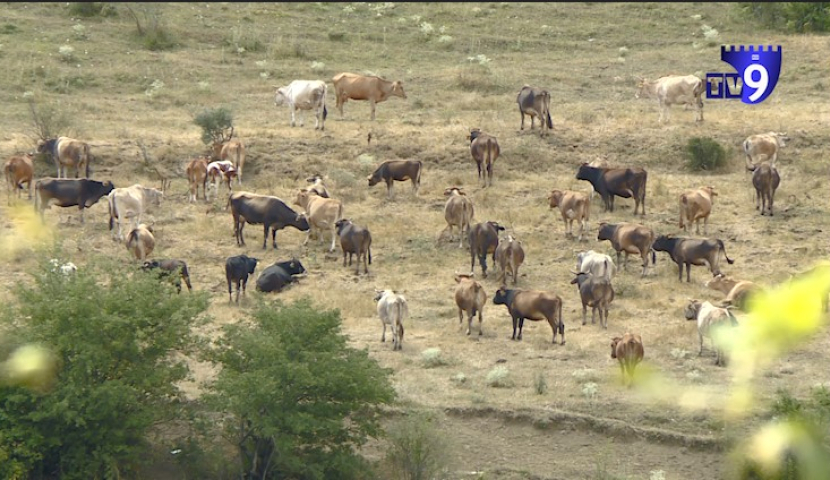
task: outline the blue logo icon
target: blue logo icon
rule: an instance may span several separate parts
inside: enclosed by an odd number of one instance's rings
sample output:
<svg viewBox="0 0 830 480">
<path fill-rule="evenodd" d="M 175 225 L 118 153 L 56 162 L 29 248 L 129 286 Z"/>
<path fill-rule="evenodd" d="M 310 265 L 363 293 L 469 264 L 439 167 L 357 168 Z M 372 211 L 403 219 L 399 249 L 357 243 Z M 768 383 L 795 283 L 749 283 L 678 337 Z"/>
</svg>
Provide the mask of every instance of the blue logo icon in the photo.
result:
<svg viewBox="0 0 830 480">
<path fill-rule="evenodd" d="M 741 46 L 737 49 L 733 47 L 721 46 L 721 60 L 730 64 L 736 69 L 738 73 L 707 73 L 706 77 L 707 81 L 706 94 L 708 99 L 718 98 L 733 99 L 740 98 L 743 103 L 750 104 L 757 104 L 765 100 L 773 91 L 779 78 L 782 58 L 782 50 L 780 45 L 774 48 L 769 45 L 765 51 L 764 46 Z"/>
</svg>

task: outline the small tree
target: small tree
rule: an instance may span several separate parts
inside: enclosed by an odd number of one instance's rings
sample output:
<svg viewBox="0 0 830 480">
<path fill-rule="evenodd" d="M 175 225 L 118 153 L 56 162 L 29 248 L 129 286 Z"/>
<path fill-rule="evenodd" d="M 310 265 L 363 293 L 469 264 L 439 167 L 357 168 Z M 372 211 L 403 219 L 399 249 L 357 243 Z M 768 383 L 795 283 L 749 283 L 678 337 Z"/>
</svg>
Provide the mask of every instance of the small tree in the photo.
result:
<svg viewBox="0 0 830 480">
<path fill-rule="evenodd" d="M 73 128 L 73 123 L 72 116 L 50 104 L 38 106 L 33 97 L 29 97 L 27 101 L 31 118 L 29 129 L 30 136 L 36 141 L 45 140 L 63 135 L 72 135 Z"/>
<path fill-rule="evenodd" d="M 716 141 L 710 138 L 705 138 L 695 137 L 690 139 L 686 147 L 687 165 L 688 169 L 694 171 L 713 171 L 721 168 L 726 165 L 726 153 L 723 147 Z"/>
<path fill-rule="evenodd" d="M 292 478 L 299 479 L 358 478 L 370 468 L 354 449 L 380 434 L 380 406 L 394 400 L 394 391 L 389 380 L 389 371 L 379 367 L 366 350 L 356 350 L 347 345 L 345 336 L 340 333 L 341 322 L 338 310 L 319 311 L 306 299 L 287 306 L 278 302 L 273 305 L 259 305 L 253 316 L 253 326 L 228 325 L 215 350 L 208 352 L 207 358 L 222 365 L 222 369 L 204 400 L 216 411 L 228 413 L 232 417 L 225 423 L 225 432 L 238 447 L 241 464 L 241 478 L 253 480 Z"/>
<path fill-rule="evenodd" d="M 202 132 L 201 139 L 204 144 L 208 145 L 225 142 L 231 138 L 233 134 L 233 117 L 231 111 L 223 107 L 212 109 L 206 109 L 201 113 L 194 117 L 194 123 L 202 128 Z"/>
<path fill-rule="evenodd" d="M 387 432 L 389 439 L 389 446 L 386 457 L 397 479 L 408 480 L 429 480 L 436 477 L 447 465 L 449 461 L 448 444 L 445 438 L 436 427 L 437 420 L 434 416 L 424 412 L 411 412 L 391 425 Z"/>
</svg>

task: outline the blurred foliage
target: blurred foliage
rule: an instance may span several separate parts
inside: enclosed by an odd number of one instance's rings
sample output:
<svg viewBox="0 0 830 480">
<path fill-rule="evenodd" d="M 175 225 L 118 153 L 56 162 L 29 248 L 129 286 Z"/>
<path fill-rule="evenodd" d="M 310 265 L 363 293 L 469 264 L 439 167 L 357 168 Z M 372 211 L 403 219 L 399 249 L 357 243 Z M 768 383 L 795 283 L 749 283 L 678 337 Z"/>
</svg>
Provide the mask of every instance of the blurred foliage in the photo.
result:
<svg viewBox="0 0 830 480">
<path fill-rule="evenodd" d="M 772 29 L 784 32 L 807 33 L 818 33 L 830 31 L 830 3 L 826 2 L 740 2 L 738 5 L 741 11 L 759 23 Z"/>
</svg>

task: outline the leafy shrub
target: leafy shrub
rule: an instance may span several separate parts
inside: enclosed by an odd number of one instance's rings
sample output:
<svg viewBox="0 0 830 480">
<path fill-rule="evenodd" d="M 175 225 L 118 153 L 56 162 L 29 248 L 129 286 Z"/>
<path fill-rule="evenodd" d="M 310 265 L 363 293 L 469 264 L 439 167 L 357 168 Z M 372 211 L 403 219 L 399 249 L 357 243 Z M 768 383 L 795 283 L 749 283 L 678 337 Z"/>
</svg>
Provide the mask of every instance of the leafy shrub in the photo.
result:
<svg viewBox="0 0 830 480">
<path fill-rule="evenodd" d="M 761 24 L 775 30 L 800 33 L 819 32 L 830 32 L 830 3 L 824 2 L 742 2 L 738 4 L 742 12 Z"/>
<path fill-rule="evenodd" d="M 446 439 L 438 430 L 436 426 L 437 420 L 434 416 L 426 413 L 409 413 L 406 417 L 392 424 L 387 431 L 389 442 L 386 459 L 394 471 L 395 478 L 407 480 L 427 480 L 438 477 L 439 472 L 446 469 L 449 459 Z"/>
<path fill-rule="evenodd" d="M 233 116 L 231 111 L 224 107 L 220 107 L 213 109 L 206 109 L 194 118 L 194 123 L 202 128 L 202 132 L 201 139 L 203 143 L 207 145 L 213 143 L 215 139 L 223 137 L 227 130 L 233 128 Z"/>
<path fill-rule="evenodd" d="M 421 357 L 424 368 L 433 368 L 446 365 L 449 363 L 443 358 L 441 349 L 436 347 L 425 349 L 421 354 Z"/>
<path fill-rule="evenodd" d="M 686 165 L 689 170 L 696 171 L 713 171 L 721 168 L 726 165 L 726 153 L 723 147 L 716 141 L 710 138 L 705 138 L 695 137 L 690 139 L 686 147 L 686 151 L 687 161 Z"/>
<path fill-rule="evenodd" d="M 491 387 L 509 387 L 513 385 L 513 383 L 509 375 L 509 370 L 504 366 L 500 365 L 495 367 L 486 374 L 486 384 Z"/>
<path fill-rule="evenodd" d="M 15 33 L 19 31 L 19 29 L 16 25 L 8 23 L 7 23 L 1 26 L 0 29 L 0 34 L 11 34 Z"/>
<path fill-rule="evenodd" d="M 69 4 L 69 14 L 75 17 L 97 17 L 95 16 L 110 17 L 117 16 L 117 11 L 113 6 L 105 2 L 74 2 Z"/>
</svg>

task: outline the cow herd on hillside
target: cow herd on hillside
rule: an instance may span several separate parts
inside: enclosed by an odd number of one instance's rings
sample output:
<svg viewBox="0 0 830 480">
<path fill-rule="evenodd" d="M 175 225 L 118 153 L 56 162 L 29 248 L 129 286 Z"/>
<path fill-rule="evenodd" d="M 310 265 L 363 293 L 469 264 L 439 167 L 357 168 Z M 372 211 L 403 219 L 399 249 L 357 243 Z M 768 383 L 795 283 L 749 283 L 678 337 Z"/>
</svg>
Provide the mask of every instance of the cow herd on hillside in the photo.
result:
<svg viewBox="0 0 830 480">
<path fill-rule="evenodd" d="M 345 268 L 357 255 L 356 275 L 370 272 L 372 235 L 367 227 L 345 217 L 343 201 L 331 197 L 320 174 L 307 178 L 308 186 L 297 189 L 292 207 L 280 198 L 233 189 L 242 184 L 246 146 L 231 135 L 215 139 L 209 154 L 189 160 L 185 168 L 189 189 L 188 202 L 202 201 L 217 197 L 226 186 L 236 245 L 245 246 L 243 230 L 246 223 L 263 227 L 263 250 L 270 231 L 273 249 L 277 249 L 276 232 L 289 226 L 307 233 L 303 246 L 315 233 L 321 242 L 330 237 L 329 253 L 340 243 Z M 187 263 L 180 259 L 150 259 L 155 245 L 153 226 L 142 223 L 142 215 L 148 207 L 162 202 L 162 191 L 137 185 L 122 188 L 89 178 L 91 158 L 89 144 L 66 136 L 42 140 L 36 150 L 53 160 L 58 177 L 34 180 L 33 153 L 12 155 L 4 165 L 9 202 L 25 188 L 40 214 L 53 203 L 62 207 L 78 207 L 83 222 L 83 211 L 107 195 L 111 230 L 118 224 L 114 239 L 123 242 L 144 268 L 172 280 L 180 292 L 182 279 L 191 290 Z M 729 279 L 717 267 L 721 252 L 731 264 L 722 239 L 682 238 L 658 233 L 640 223 L 626 222 L 617 224 L 599 223 L 597 241 L 609 241 L 617 255 L 616 264 L 610 256 L 591 251 L 579 253 L 572 282 L 579 292 L 583 309 L 583 325 L 587 324 L 587 308 L 592 307 L 592 325 L 598 312 L 602 329 L 607 327 L 609 308 L 615 297 L 612 282 L 622 253 L 626 254 L 621 268 L 626 271 L 629 253 L 642 258 L 642 276 L 646 276 L 649 262 L 656 263 L 656 252 L 666 252 L 677 265 L 682 283 L 684 265 L 689 283 L 691 265 L 708 266 L 714 278 L 706 285 L 728 294 L 723 308 L 692 299 L 686 309 L 686 318 L 698 321 L 701 354 L 704 336 L 710 336 L 710 329 L 737 322 L 728 308 L 745 308 L 747 295 L 760 290 L 754 283 Z M 496 221 L 473 222 L 475 206 L 462 187 L 451 186 L 444 191 L 446 227 L 439 236 L 455 241 L 454 229 L 458 230 L 459 249 L 466 243 L 471 257 L 470 273 L 455 273 L 457 285 L 454 296 L 461 323 L 466 312 L 468 336 L 474 319 L 478 315 L 480 336 L 487 291 L 473 276 L 477 259 L 484 279 L 488 277 L 488 255 L 499 272 L 499 286 L 491 301 L 505 306 L 513 321 L 513 339 L 521 340 L 524 320 L 547 321 L 552 330 L 554 343 L 565 344 L 561 297 L 551 291 L 518 289 L 518 271 L 526 256 L 522 242 Z M 579 222 L 578 242 L 583 240 L 594 192 L 602 199 L 604 211 L 614 211 L 614 197 L 634 199 L 634 215 L 644 215 L 648 173 L 642 167 L 613 167 L 584 163 L 575 171 L 575 178 L 591 184 L 585 192 L 553 189 L 548 196 L 550 209 L 558 208 L 563 220 L 566 239 L 574 239 L 573 222 Z M 781 181 L 775 163 L 787 135 L 773 132 L 749 136 L 742 144 L 756 194 L 756 210 L 773 216 L 773 196 Z M 659 122 L 668 121 L 670 105 L 692 105 L 698 122 L 703 121 L 702 81 L 696 76 L 670 76 L 651 81 L 642 78 L 636 96 L 656 99 L 660 110 Z M 340 115 L 347 99 L 369 101 L 374 121 L 376 105 L 394 96 L 406 99 L 401 81 L 392 82 L 379 77 L 342 73 L 332 78 Z M 296 124 L 296 111 L 315 111 L 315 129 L 325 129 L 327 85 L 324 81 L 295 80 L 286 86 L 276 87 L 275 106 L 288 105 L 292 127 Z M 679 229 L 694 223 L 698 235 L 702 219 L 704 236 L 717 192 L 709 185 L 679 194 Z M 532 131 L 538 119 L 540 136 L 552 131 L 549 91 L 524 84 L 516 98 L 523 128 L 528 115 Z M 485 188 L 493 186 L 494 166 L 501 152 L 497 138 L 475 127 L 468 134 L 470 154 L 477 166 L 479 183 Z M 393 160 L 382 163 L 367 179 L 369 188 L 383 181 L 387 187 L 387 198 L 392 198 L 394 182 L 411 181 L 413 195 L 417 195 L 424 166 L 420 161 Z M 377 291 L 378 313 L 383 323 L 383 342 L 387 325 L 391 327 L 394 350 L 402 349 L 404 318 L 409 309 L 401 292 Z M 255 284 L 261 292 L 279 291 L 306 272 L 299 259 L 294 258 L 266 267 Z M 634 332 L 612 339 L 612 358 L 618 358 L 623 376 L 631 376 L 644 351 L 641 337 Z M 236 286 L 236 303 L 257 266 L 258 259 L 241 255 L 227 258 L 225 268 L 230 302 Z M 132 226 L 125 236 L 124 221 L 131 221 Z M 716 364 L 722 365 L 724 358 L 718 350 Z M 74 170 L 75 178 L 68 178 L 67 171 Z M 507 288 L 508 276 L 514 288 Z"/>
</svg>

